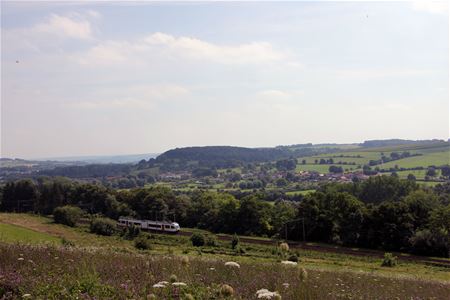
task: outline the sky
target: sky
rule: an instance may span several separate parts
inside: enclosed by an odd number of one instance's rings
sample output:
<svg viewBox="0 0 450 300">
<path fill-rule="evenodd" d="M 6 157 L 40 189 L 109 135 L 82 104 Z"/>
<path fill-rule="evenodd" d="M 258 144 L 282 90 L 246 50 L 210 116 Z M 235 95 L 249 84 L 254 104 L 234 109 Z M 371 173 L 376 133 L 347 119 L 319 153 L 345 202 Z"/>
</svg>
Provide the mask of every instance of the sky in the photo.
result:
<svg viewBox="0 0 450 300">
<path fill-rule="evenodd" d="M 449 26 L 447 2 L 273 2 L 13 2 L 1 1 L 1 157 L 27 158 L 144 153 L 159 153 L 175 147 L 212 145 L 230 145 L 250 147 L 264 147 L 305 143 L 350 143 L 373 139 L 396 138 L 414 139 L 449 138 Z"/>
</svg>

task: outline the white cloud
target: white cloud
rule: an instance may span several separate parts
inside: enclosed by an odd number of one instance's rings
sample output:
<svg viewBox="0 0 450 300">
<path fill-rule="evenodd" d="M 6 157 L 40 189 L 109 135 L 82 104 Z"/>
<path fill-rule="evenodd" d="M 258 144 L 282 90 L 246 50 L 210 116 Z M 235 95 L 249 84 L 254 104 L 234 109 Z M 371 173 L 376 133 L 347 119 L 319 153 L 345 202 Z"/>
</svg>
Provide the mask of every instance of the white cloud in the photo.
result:
<svg viewBox="0 0 450 300">
<path fill-rule="evenodd" d="M 278 61 L 284 59 L 286 55 L 279 51 L 275 50 L 270 43 L 264 42 L 254 42 L 233 46 L 227 46 L 215 44 L 191 37 L 175 37 L 164 33 L 156 32 L 143 40 L 149 44 L 161 46 L 178 53 L 182 53 L 188 56 L 198 59 L 207 59 L 222 63 L 254 63 L 274 61 Z"/>
<path fill-rule="evenodd" d="M 431 71 L 422 69 L 402 68 L 369 68 L 364 69 L 339 69 L 331 72 L 338 78 L 355 79 L 375 79 L 382 78 L 403 77 L 429 75 Z"/>
<path fill-rule="evenodd" d="M 106 90 L 101 90 L 85 97 L 92 100 L 79 101 L 64 103 L 63 105 L 73 108 L 86 109 L 127 109 L 131 110 L 140 109 L 150 110 L 156 108 L 161 103 L 168 100 L 175 100 L 180 99 L 188 95 L 191 92 L 186 88 L 181 86 L 165 84 L 160 85 L 152 85 L 150 86 L 144 85 L 110 88 Z"/>
<path fill-rule="evenodd" d="M 205 41 L 195 38 L 182 36 L 178 37 L 163 33 L 157 32 L 143 38 L 132 40 L 115 40 L 105 41 L 96 45 L 84 53 L 79 54 L 76 58 L 79 63 L 84 64 L 104 65 L 131 62 L 144 64 L 155 57 L 172 60 L 180 59 L 184 60 L 189 59 L 197 61 L 207 61 L 224 64 L 249 64 L 277 62 L 288 59 L 287 53 L 274 49 L 270 43 L 266 42 L 253 42 L 231 46 L 227 45 L 221 45 Z"/>
<path fill-rule="evenodd" d="M 39 33 L 43 33 L 65 37 L 79 39 L 92 39 L 92 30 L 90 22 L 87 19 L 62 16 L 56 14 L 52 14 L 47 21 L 34 25 L 31 31 Z"/>
<path fill-rule="evenodd" d="M 413 9 L 419 11 L 423 11 L 436 14 L 447 14 L 448 12 L 448 1 L 438 1 L 426 0 L 423 0 L 419 1 L 413 1 L 412 3 Z"/>
</svg>

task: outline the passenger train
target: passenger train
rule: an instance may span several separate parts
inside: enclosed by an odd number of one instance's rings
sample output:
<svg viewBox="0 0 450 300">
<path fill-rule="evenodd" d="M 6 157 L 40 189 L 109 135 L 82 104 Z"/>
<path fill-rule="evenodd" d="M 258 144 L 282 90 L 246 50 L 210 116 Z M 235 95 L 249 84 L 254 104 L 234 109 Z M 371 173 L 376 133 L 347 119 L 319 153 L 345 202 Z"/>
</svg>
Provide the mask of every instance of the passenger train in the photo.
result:
<svg viewBox="0 0 450 300">
<path fill-rule="evenodd" d="M 179 224 L 175 222 L 161 221 L 141 220 L 128 218 L 120 217 L 118 221 L 118 227 L 126 227 L 135 226 L 143 230 L 162 232 L 171 233 L 178 233 L 180 229 Z"/>
</svg>

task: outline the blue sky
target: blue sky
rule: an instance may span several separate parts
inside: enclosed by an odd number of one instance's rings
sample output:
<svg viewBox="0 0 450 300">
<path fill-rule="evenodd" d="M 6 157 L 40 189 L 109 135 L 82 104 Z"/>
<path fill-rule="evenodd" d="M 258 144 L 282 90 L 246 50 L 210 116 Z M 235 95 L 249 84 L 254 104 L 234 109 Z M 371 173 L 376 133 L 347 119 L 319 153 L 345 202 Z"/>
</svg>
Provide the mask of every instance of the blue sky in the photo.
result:
<svg viewBox="0 0 450 300">
<path fill-rule="evenodd" d="M 2 157 L 37 157 L 161 152 L 174 147 L 206 145 L 270 146 L 311 142 L 358 142 L 369 139 L 392 138 L 424 139 L 449 137 L 448 16 L 447 2 L 287 2 L 283 3 L 225 2 L 140 2 L 136 3 L 96 2 L 2 2 L 2 90 Z"/>
</svg>

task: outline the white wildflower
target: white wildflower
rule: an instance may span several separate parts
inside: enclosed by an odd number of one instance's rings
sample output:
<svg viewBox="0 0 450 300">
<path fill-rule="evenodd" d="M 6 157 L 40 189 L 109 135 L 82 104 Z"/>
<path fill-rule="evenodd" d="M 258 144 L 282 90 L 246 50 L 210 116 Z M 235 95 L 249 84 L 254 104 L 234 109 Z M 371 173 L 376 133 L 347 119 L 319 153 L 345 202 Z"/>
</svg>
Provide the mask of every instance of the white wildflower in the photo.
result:
<svg viewBox="0 0 450 300">
<path fill-rule="evenodd" d="M 209 270 L 214 271 L 216 269 L 214 267 L 210 267 Z"/>
<path fill-rule="evenodd" d="M 31 294 L 24 294 L 23 293 L 22 298 L 30 298 L 31 296 Z"/>
<path fill-rule="evenodd" d="M 18 261 L 23 261 L 25 259 L 22 257 L 20 257 L 19 256 Z"/>
<path fill-rule="evenodd" d="M 187 284 L 183 282 L 173 282 L 172 285 L 175 286 L 187 286 Z"/>
<path fill-rule="evenodd" d="M 282 285 L 285 289 L 289 288 L 290 284 L 288 283 L 283 283 Z"/>
<path fill-rule="evenodd" d="M 256 292 L 257 299 L 268 299 L 279 298 L 280 296 L 278 292 L 272 292 L 266 289 L 261 289 Z"/>
<path fill-rule="evenodd" d="M 287 265 L 296 266 L 297 264 L 297 262 L 289 261 L 283 261 L 280 263 Z"/>
<path fill-rule="evenodd" d="M 153 285 L 153 288 L 165 288 L 169 282 L 165 281 L 161 281 Z"/>
<path fill-rule="evenodd" d="M 226 262 L 225 265 L 226 266 L 237 268 L 240 268 L 240 266 L 237 262 L 229 261 L 230 262 Z"/>
</svg>

